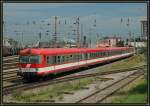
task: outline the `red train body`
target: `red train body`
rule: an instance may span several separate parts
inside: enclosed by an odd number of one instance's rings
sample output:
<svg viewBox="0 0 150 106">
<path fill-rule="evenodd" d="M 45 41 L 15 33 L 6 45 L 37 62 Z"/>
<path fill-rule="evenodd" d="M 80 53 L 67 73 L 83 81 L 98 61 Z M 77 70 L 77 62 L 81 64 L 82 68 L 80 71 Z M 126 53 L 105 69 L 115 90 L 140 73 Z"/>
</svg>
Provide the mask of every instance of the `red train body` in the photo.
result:
<svg viewBox="0 0 150 106">
<path fill-rule="evenodd" d="M 77 69 L 81 67 L 86 67 L 92 65 L 110 61 L 126 57 L 130 56 L 134 54 L 134 48 L 130 47 L 108 47 L 106 48 L 49 48 L 51 49 L 45 48 L 31 48 L 25 49 L 20 51 L 19 64 L 20 70 L 19 68 L 18 74 L 24 78 L 31 78 L 35 76 L 40 77 L 50 74 L 55 74 L 60 73 L 65 71 L 69 71 L 75 69 Z"/>
</svg>

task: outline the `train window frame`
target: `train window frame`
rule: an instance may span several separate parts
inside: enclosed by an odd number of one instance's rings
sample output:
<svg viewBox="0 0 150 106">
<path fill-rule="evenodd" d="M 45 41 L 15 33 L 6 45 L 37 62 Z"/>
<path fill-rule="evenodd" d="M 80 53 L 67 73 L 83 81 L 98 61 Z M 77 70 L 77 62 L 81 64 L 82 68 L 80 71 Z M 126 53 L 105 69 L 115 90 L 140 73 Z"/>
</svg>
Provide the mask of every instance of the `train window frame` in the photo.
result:
<svg viewBox="0 0 150 106">
<path fill-rule="evenodd" d="M 69 55 L 66 55 L 66 62 L 69 62 Z"/>
<path fill-rule="evenodd" d="M 50 55 L 46 56 L 46 63 L 47 65 L 51 65 L 56 64 L 56 56 L 53 56 Z"/>
<path fill-rule="evenodd" d="M 24 64 L 41 64 L 42 63 L 42 56 L 41 55 L 21 55 L 21 56 L 19 56 L 19 61 L 20 63 L 24 63 Z M 24 62 L 23 61 L 21 62 L 21 59 L 22 57 L 28 57 L 28 61 Z M 30 59 L 33 59 L 33 57 L 35 58 L 35 57 L 38 57 L 38 61 L 37 62 L 31 62 L 31 60 Z M 32 56 L 32 57 L 31 56 Z M 33 61 L 33 60 L 32 61 Z"/>
<path fill-rule="evenodd" d="M 63 55 L 61 55 L 61 63 L 63 64 L 65 61 L 65 56 Z"/>
<path fill-rule="evenodd" d="M 72 54 L 70 54 L 69 57 L 69 62 L 72 62 Z"/>
<path fill-rule="evenodd" d="M 61 62 L 60 56 L 58 56 L 60 55 L 56 56 L 56 64 L 60 64 Z"/>
</svg>

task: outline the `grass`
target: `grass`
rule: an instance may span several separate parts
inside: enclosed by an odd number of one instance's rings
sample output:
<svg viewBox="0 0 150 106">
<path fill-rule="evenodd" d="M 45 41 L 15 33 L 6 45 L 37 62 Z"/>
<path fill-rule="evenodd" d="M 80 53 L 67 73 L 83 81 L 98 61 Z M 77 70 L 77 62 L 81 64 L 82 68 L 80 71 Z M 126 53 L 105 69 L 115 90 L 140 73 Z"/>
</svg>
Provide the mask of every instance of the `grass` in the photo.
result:
<svg viewBox="0 0 150 106">
<path fill-rule="evenodd" d="M 119 96 L 113 100 L 112 99 L 112 103 L 147 103 L 147 81 L 144 79 L 142 79 L 139 83 L 139 84 L 134 87 L 128 90 L 130 91 L 126 92 L 120 92 L 120 96 Z"/>
<path fill-rule="evenodd" d="M 47 100 L 52 100 L 58 98 L 60 100 L 64 99 L 63 98 L 64 91 L 65 92 L 70 92 L 81 89 L 85 86 L 92 83 L 93 81 L 93 79 L 91 78 L 86 79 L 88 78 L 85 79 L 72 81 L 71 82 L 67 82 L 53 85 L 46 87 L 45 88 L 45 89 L 36 90 L 32 90 L 24 92 L 16 93 L 13 94 L 14 100 L 18 101 L 27 102 L 39 102 Z"/>
<path fill-rule="evenodd" d="M 135 55 L 131 57 L 118 61 L 107 65 L 105 65 L 101 67 L 100 66 L 100 71 L 108 71 L 117 69 L 121 69 L 133 67 L 139 66 L 145 64 L 146 64 L 146 63 L 145 59 L 144 54 L 138 54 L 136 55 Z"/>
</svg>

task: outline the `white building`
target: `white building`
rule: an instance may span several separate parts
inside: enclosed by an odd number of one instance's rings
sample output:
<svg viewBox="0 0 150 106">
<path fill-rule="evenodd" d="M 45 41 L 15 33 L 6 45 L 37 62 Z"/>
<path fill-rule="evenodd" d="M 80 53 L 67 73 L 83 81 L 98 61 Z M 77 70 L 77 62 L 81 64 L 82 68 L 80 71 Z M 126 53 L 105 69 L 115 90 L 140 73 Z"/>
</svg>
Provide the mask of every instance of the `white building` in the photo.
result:
<svg viewBox="0 0 150 106">
<path fill-rule="evenodd" d="M 3 38 L 3 47 L 12 47 L 10 43 L 9 44 L 9 40 L 5 38 L 4 40 Z"/>
<path fill-rule="evenodd" d="M 139 47 L 146 47 L 146 42 L 130 42 L 131 46 L 138 48 Z"/>
</svg>

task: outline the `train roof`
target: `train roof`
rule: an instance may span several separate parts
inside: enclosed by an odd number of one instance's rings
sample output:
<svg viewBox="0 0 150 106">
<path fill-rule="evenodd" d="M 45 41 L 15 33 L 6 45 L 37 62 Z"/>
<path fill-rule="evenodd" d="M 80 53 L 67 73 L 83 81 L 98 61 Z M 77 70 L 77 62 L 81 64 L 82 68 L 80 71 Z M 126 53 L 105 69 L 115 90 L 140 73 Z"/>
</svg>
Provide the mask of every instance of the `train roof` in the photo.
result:
<svg viewBox="0 0 150 106">
<path fill-rule="evenodd" d="M 101 48 L 29 48 L 21 50 L 19 54 L 22 55 L 26 55 L 30 54 L 35 55 L 58 55 L 65 54 L 80 53 L 95 52 L 109 51 L 116 50 L 127 50 L 128 48 L 132 48 L 130 47 L 105 47 Z"/>
</svg>

